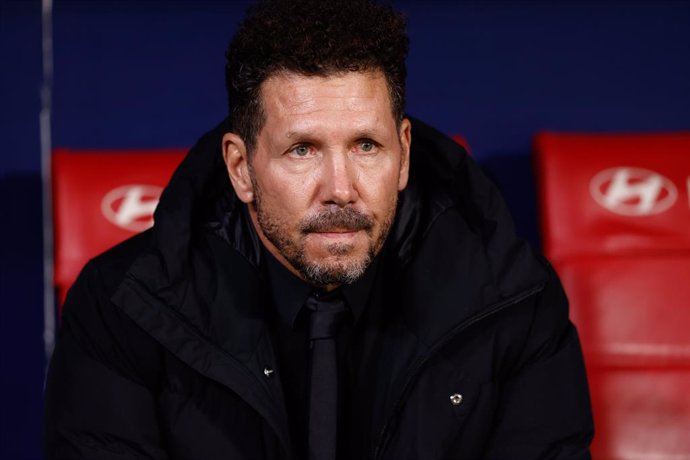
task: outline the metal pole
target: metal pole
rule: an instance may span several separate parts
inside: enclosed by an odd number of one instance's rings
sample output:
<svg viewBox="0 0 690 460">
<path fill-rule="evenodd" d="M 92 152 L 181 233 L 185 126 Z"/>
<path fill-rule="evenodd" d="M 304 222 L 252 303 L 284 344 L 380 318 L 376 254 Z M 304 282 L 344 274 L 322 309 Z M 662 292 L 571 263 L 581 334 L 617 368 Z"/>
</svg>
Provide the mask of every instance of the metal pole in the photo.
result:
<svg viewBox="0 0 690 460">
<path fill-rule="evenodd" d="M 52 154 L 51 123 L 53 68 L 53 47 L 52 24 L 53 4 L 52 0 L 42 0 L 42 77 L 40 123 L 41 172 L 42 178 L 42 192 L 43 252 L 44 318 L 43 339 L 47 366 L 54 347 L 56 327 L 55 300 L 53 283 L 54 261 L 53 251 L 52 208 L 51 152 Z"/>
</svg>

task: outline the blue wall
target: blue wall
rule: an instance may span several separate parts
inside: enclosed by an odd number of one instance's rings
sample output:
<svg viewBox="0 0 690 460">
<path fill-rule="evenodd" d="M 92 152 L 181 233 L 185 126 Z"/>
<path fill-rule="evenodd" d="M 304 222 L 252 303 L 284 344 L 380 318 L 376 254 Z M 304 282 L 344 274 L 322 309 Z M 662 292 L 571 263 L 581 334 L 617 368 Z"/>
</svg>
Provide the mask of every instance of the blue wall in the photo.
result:
<svg viewBox="0 0 690 460">
<path fill-rule="evenodd" d="M 41 193 L 39 139 L 39 123 L 41 71 L 41 41 L 40 2 L 5 2 L 0 0 L 0 458 L 21 460 L 39 458 L 38 436 L 40 432 L 44 362 L 42 331 L 43 332 L 41 210 Z"/>
<path fill-rule="evenodd" d="M 517 2 L 425 2 L 399 1 L 394 3 L 408 13 L 410 37 L 408 112 L 450 133 L 464 134 L 478 160 L 503 189 L 516 218 L 519 233 L 538 243 L 533 185 L 529 163 L 530 140 L 535 132 L 542 129 L 577 131 L 659 131 L 690 130 L 690 1 Z M 190 146 L 198 136 L 226 114 L 223 81 L 224 50 L 248 2 L 194 1 L 56 1 L 54 16 L 54 43 L 53 144 L 65 147 L 123 147 Z M 1 254 L 0 265 L 0 396 L 0 458 L 38 459 L 43 366 L 42 341 L 39 124 L 41 69 L 40 2 L 0 0 L 0 220 Z"/>
</svg>

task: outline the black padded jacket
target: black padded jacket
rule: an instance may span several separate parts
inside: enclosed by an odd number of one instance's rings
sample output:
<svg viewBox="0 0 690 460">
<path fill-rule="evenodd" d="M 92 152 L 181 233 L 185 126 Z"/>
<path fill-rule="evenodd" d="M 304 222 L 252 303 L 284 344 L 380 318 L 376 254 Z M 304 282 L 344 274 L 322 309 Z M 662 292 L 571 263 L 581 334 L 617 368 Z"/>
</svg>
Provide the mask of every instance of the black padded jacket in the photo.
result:
<svg viewBox="0 0 690 460">
<path fill-rule="evenodd" d="M 261 251 L 244 207 L 232 193 L 220 153 L 221 135 L 230 129 L 225 121 L 198 141 L 171 179 L 156 210 L 154 227 L 88 262 L 68 295 L 46 387 L 45 448 L 46 459 L 121 459 L 276 460 L 293 458 L 279 375 L 266 376 L 263 369 L 277 367 L 266 320 L 266 289 L 259 268 Z M 568 303 L 554 271 L 514 234 L 511 219 L 496 189 L 458 144 L 414 119 L 409 186 L 400 195 L 397 217 L 384 249 L 383 288 L 387 300 L 382 322 L 369 333 L 377 347 L 366 367 L 381 388 L 361 433 L 369 458 L 382 460 L 493 459 L 588 459 L 593 429 L 587 382 L 577 333 L 568 318 Z"/>
</svg>

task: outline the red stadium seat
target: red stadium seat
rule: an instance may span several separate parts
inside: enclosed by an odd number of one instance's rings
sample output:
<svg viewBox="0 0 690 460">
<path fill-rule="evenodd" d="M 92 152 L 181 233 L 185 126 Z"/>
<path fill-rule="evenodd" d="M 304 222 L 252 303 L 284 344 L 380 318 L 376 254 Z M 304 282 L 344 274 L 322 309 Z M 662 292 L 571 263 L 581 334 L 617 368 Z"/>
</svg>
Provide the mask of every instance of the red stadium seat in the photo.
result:
<svg viewBox="0 0 690 460">
<path fill-rule="evenodd" d="M 559 273 L 571 302 L 571 316 L 580 333 L 589 376 L 596 432 L 591 454 L 595 460 L 690 460 L 690 134 L 638 135 L 583 135 L 544 133 L 537 136 L 535 144 L 535 165 L 539 189 L 540 209 L 544 249 Z"/>
<path fill-rule="evenodd" d="M 66 294 L 84 264 L 92 257 L 125 239 L 150 227 L 153 223 L 153 213 L 160 194 L 175 169 L 186 153 L 186 149 L 108 151 L 56 149 L 53 155 L 53 199 L 55 264 L 54 279 L 59 305 L 63 303 Z"/>
</svg>

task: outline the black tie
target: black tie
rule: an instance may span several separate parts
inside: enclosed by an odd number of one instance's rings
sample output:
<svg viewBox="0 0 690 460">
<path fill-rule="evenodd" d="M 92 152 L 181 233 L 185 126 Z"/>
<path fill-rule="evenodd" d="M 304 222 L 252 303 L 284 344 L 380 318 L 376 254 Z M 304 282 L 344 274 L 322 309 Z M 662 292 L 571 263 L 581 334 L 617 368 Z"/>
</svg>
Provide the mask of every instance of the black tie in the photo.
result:
<svg viewBox="0 0 690 460">
<path fill-rule="evenodd" d="M 349 310 L 341 296 L 323 297 L 313 295 L 307 300 L 306 305 L 311 312 L 310 317 L 310 330 L 309 335 L 312 351 L 310 390 L 309 421 L 309 460 L 335 460 L 337 444 L 337 422 L 338 380 L 337 369 L 336 336 L 339 329 L 348 316 Z"/>
</svg>

